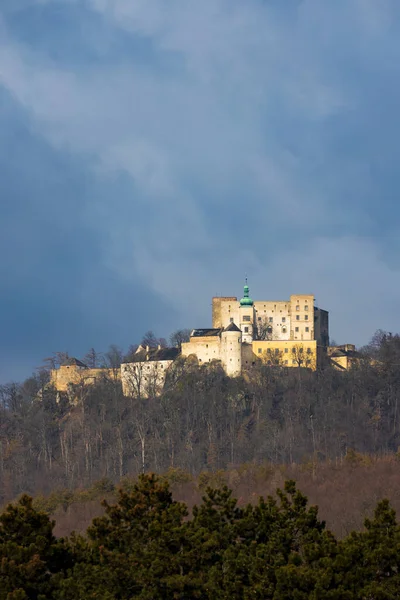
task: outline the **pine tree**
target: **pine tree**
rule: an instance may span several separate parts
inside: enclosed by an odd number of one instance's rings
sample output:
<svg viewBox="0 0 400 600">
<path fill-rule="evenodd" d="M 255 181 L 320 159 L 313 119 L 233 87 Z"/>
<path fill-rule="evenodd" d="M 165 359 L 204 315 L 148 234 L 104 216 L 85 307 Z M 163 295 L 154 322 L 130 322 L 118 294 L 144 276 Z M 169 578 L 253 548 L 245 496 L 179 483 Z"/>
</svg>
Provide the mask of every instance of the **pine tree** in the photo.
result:
<svg viewBox="0 0 400 600">
<path fill-rule="evenodd" d="M 60 580 L 64 575 L 64 570 L 71 566 L 70 556 L 66 550 L 63 540 L 57 541 L 53 534 L 54 522 L 50 521 L 46 514 L 35 510 L 32 505 L 32 498 L 24 494 L 16 505 L 9 505 L 0 516 L 0 600 L 20 600 L 27 598 L 34 600 L 41 600 L 45 598 L 50 598 L 57 587 Z"/>
</svg>

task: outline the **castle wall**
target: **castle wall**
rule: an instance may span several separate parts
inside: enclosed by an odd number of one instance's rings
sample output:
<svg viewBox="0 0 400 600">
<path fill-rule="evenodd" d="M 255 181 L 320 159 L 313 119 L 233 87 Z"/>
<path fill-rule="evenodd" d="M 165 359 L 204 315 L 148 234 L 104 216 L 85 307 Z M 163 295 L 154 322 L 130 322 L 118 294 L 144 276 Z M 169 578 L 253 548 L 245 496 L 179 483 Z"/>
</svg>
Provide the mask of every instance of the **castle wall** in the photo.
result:
<svg viewBox="0 0 400 600">
<path fill-rule="evenodd" d="M 319 308 L 315 308 L 315 317 L 314 322 L 315 334 L 315 338 L 321 346 L 329 347 L 329 315 L 328 311 Z"/>
<path fill-rule="evenodd" d="M 121 364 L 121 379 L 123 394 L 128 397 L 130 396 L 147 398 L 148 397 L 154 397 L 160 395 L 163 389 L 167 372 L 174 360 L 167 360 L 163 361 L 146 361 Z"/>
<path fill-rule="evenodd" d="M 212 300 L 212 328 L 226 328 L 232 321 L 239 327 L 240 320 L 239 313 L 240 315 L 239 309 L 240 305 L 237 297 L 214 297 Z"/>
<path fill-rule="evenodd" d="M 254 329 L 258 338 L 270 340 L 290 340 L 303 341 L 317 339 L 321 345 L 326 345 L 323 341 L 329 338 L 328 312 L 320 309 L 314 309 L 314 295 L 291 295 L 289 300 L 277 301 L 258 300 L 254 302 Z M 232 322 L 239 326 L 244 334 L 244 325 L 242 321 L 240 304 L 236 297 L 213 298 L 213 327 L 226 327 Z M 314 328 L 314 316 L 316 316 L 316 324 Z M 318 331 L 314 330 L 318 324 Z"/>
<path fill-rule="evenodd" d="M 252 343 L 252 352 L 255 357 L 262 360 L 268 364 L 276 364 L 277 366 L 296 367 L 300 366 L 307 367 L 313 370 L 317 368 L 320 358 L 318 354 L 324 350 L 318 346 L 316 340 L 300 341 L 295 341 L 291 340 L 287 341 L 276 340 L 272 341 L 263 341 L 259 340 Z"/>
<path fill-rule="evenodd" d="M 274 340 L 289 340 L 291 327 L 290 322 L 290 301 L 265 301 L 261 300 L 254 302 L 256 325 L 259 338 L 264 337 Z"/>
<path fill-rule="evenodd" d="M 214 360 L 221 360 L 221 340 L 220 336 L 205 336 L 203 337 L 191 337 L 189 342 L 183 343 L 181 347 L 181 355 L 185 357 L 195 354 L 200 364 Z"/>
<path fill-rule="evenodd" d="M 106 377 L 119 379 L 120 375 L 119 369 L 116 371 L 112 369 L 91 369 L 75 366 L 77 365 L 64 365 L 56 369 L 51 370 L 50 377 L 50 382 L 58 392 L 67 392 L 69 384 L 93 384 L 98 380 Z"/>
<path fill-rule="evenodd" d="M 290 298 L 291 326 L 291 339 L 296 341 L 309 340 L 314 340 L 314 295 L 291 295 Z"/>
</svg>

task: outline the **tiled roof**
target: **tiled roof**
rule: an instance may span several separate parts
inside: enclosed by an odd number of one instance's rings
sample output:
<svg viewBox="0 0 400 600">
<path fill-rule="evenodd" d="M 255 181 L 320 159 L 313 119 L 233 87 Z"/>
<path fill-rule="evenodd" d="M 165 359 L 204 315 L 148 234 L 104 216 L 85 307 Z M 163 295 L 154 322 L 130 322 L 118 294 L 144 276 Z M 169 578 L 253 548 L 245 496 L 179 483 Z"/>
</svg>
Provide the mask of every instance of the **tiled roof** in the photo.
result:
<svg viewBox="0 0 400 600">
<path fill-rule="evenodd" d="M 239 332 L 241 331 L 236 325 L 234 322 L 231 322 L 224 330 L 224 331 L 228 331 Z"/>
<path fill-rule="evenodd" d="M 194 329 L 191 333 L 191 337 L 216 337 L 220 335 L 224 329 L 220 328 L 209 328 L 207 329 Z"/>
<path fill-rule="evenodd" d="M 143 349 L 139 349 L 133 356 L 130 362 L 139 362 L 152 361 L 156 362 L 160 361 L 175 360 L 180 353 L 180 348 L 149 348 L 149 350 Z"/>
<path fill-rule="evenodd" d="M 78 359 L 74 357 L 71 357 L 64 361 L 61 366 L 76 366 L 84 368 L 88 368 L 87 365 Z"/>
</svg>

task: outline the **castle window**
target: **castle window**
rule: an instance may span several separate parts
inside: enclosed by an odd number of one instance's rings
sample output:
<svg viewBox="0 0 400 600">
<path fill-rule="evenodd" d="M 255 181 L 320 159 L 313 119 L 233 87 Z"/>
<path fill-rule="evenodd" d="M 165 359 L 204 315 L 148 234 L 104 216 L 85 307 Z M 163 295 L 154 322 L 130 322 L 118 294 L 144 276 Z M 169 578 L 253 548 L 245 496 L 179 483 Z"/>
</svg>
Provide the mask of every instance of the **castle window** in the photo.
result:
<svg viewBox="0 0 400 600">
<path fill-rule="evenodd" d="M 282 333 L 286 333 L 287 331 L 286 327 L 282 327 Z"/>
<path fill-rule="evenodd" d="M 288 360 L 285 360 L 285 365 L 288 365 Z"/>
<path fill-rule="evenodd" d="M 300 315 L 296 315 L 296 319 L 297 321 L 300 320 Z"/>
<path fill-rule="evenodd" d="M 282 317 L 282 322 L 285 323 L 286 321 L 286 317 Z"/>
<path fill-rule="evenodd" d="M 272 334 L 272 327 L 269 326 L 267 329 L 267 333 L 270 334 Z"/>
<path fill-rule="evenodd" d="M 243 321 L 250 322 L 251 319 L 250 315 L 244 315 L 243 317 Z"/>
<path fill-rule="evenodd" d="M 308 307 L 309 309 L 308 305 L 305 305 L 304 308 L 304 310 L 308 311 Z"/>
<path fill-rule="evenodd" d="M 300 347 L 299 349 L 299 353 L 303 353 L 303 347 Z"/>
<path fill-rule="evenodd" d="M 248 327 L 244 327 L 244 332 L 247 333 L 248 333 L 249 329 Z"/>
<path fill-rule="evenodd" d="M 258 317 L 258 321 L 261 321 L 263 319 L 260 317 Z"/>
<path fill-rule="evenodd" d="M 278 355 L 279 354 L 279 350 L 277 347 L 275 350 L 275 354 Z"/>
<path fill-rule="evenodd" d="M 307 332 L 309 332 L 309 327 L 306 327 L 305 330 Z"/>
<path fill-rule="evenodd" d="M 307 348 L 307 354 L 311 354 L 312 351 L 311 348 Z"/>
<path fill-rule="evenodd" d="M 299 327 L 295 327 L 295 332 L 299 332 Z"/>
<path fill-rule="evenodd" d="M 308 320 L 308 315 L 306 315 L 304 316 L 305 320 Z"/>
<path fill-rule="evenodd" d="M 294 358 L 292 361 L 292 364 L 296 364 L 296 360 Z"/>
<path fill-rule="evenodd" d="M 298 305 L 296 305 L 296 311 L 299 311 L 300 310 L 300 306 Z"/>
<path fill-rule="evenodd" d="M 208 348 L 208 344 L 206 344 L 206 348 Z"/>
<path fill-rule="evenodd" d="M 231 316 L 230 321 L 230 323 L 233 323 L 234 320 Z"/>
<path fill-rule="evenodd" d="M 260 348 L 258 348 L 258 353 L 261 354 L 262 353 L 262 349 Z"/>
<path fill-rule="evenodd" d="M 273 317 L 269 317 L 269 323 L 272 323 L 273 321 Z"/>
</svg>

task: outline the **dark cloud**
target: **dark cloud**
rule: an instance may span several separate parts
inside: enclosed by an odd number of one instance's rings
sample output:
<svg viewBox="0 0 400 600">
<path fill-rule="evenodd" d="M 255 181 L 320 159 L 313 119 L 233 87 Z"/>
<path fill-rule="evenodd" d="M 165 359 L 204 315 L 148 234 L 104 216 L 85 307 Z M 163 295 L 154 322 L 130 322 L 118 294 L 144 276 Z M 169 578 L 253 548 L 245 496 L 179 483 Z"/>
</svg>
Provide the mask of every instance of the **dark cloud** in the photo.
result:
<svg viewBox="0 0 400 600">
<path fill-rule="evenodd" d="M 0 272 L 8 287 L 2 299 L 8 368 L 23 351 L 23 364 L 35 365 L 44 353 L 67 348 L 78 355 L 91 345 L 128 344 L 150 327 L 163 334 L 178 326 L 207 326 L 210 321 L 210 299 L 213 294 L 240 294 L 244 274 L 249 275 L 254 298 L 285 297 L 294 292 L 315 293 L 319 304 L 330 311 L 334 339 L 364 344 L 377 327 L 396 331 L 400 287 L 397 283 L 400 257 L 397 150 L 399 125 L 400 3 L 390 0 L 340 0 L 328 4 L 315 0 L 281 2 L 208 0 L 184 3 L 83 0 L 4 1 L 0 9 L 0 80 L 2 84 L 0 157 L 4 206 L 0 231 Z"/>
<path fill-rule="evenodd" d="M 92 227 L 88 206 L 94 206 L 100 193 L 112 206 L 115 190 L 99 190 L 98 184 L 82 166 L 82 160 L 66 152 L 56 151 L 43 140 L 32 132 L 32 126 L 26 114 L 17 107 L 8 93 L 0 89 L 0 126 L 2 133 L 0 148 L 0 164 L 2 217 L 0 223 L 0 270 L 2 281 L 2 293 L 0 297 L 1 364 L 0 379 L 23 377 L 53 351 L 64 350 L 81 356 L 91 345 L 103 350 L 112 342 L 126 347 L 139 339 L 142 333 L 151 327 L 157 328 L 165 334 L 169 325 L 173 327 L 172 311 L 139 278 L 127 286 L 106 265 L 107 259 L 101 233 Z"/>
</svg>

